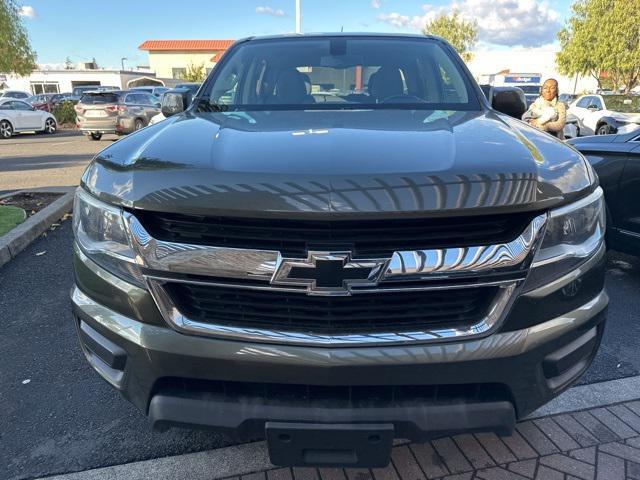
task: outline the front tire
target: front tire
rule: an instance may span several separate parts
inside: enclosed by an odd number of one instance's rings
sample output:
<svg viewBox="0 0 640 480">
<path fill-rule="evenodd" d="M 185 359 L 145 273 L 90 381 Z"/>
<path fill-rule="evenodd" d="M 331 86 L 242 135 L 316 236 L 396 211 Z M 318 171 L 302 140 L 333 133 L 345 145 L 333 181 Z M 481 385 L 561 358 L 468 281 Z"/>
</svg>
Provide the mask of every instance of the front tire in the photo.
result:
<svg viewBox="0 0 640 480">
<path fill-rule="evenodd" d="M 144 122 L 140 119 L 136 119 L 134 125 L 134 131 L 137 131 L 143 128 L 144 126 Z"/>
<path fill-rule="evenodd" d="M 56 121 L 52 118 L 48 118 L 45 122 L 44 132 L 47 134 L 53 134 L 57 131 L 57 126 Z"/>
<path fill-rule="evenodd" d="M 98 141 L 102 138 L 102 134 L 100 133 L 91 133 L 90 135 L 90 139 L 94 141 Z"/>
<path fill-rule="evenodd" d="M 13 134 L 13 127 L 11 123 L 7 120 L 3 120 L 1 121 L 0 122 L 0 138 L 6 139 L 10 138 Z"/>
<path fill-rule="evenodd" d="M 610 133 L 610 128 L 608 124 L 602 124 L 597 128 L 596 135 L 606 135 Z"/>
</svg>

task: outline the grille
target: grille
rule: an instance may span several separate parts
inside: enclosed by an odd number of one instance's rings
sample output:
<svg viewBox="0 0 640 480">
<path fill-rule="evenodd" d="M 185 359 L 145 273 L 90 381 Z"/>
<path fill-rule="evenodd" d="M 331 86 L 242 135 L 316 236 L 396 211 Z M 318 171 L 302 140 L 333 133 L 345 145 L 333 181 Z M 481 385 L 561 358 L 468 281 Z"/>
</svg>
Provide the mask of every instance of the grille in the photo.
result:
<svg viewBox="0 0 640 480">
<path fill-rule="evenodd" d="M 156 239 L 172 242 L 235 248 L 242 248 L 280 251 L 283 255 L 291 257 L 306 257 L 308 250 L 349 250 L 361 258 L 390 254 L 399 250 L 414 250 L 445 247 L 461 247 L 497 244 L 511 241 L 521 234 L 533 218 L 535 213 L 467 217 L 416 219 L 350 220 L 320 221 L 306 220 L 211 217 L 143 211 L 136 211 L 135 215 L 149 233 Z"/>
<path fill-rule="evenodd" d="M 431 291 L 420 291 L 360 293 L 351 296 L 333 297 L 309 296 L 303 293 L 262 290 L 245 290 L 213 286 L 178 283 L 168 283 L 163 286 L 179 311 L 191 320 L 232 327 L 251 328 L 324 335 L 335 335 L 415 332 L 441 326 L 452 327 L 469 326 L 479 322 L 486 313 L 499 287 L 479 287 Z"/>
</svg>

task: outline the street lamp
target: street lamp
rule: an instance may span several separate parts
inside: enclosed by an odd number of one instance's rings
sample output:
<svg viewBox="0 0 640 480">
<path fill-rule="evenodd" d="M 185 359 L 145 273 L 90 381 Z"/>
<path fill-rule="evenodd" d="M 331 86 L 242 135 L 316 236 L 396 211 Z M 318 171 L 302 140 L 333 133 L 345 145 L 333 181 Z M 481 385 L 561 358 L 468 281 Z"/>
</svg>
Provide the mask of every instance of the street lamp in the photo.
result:
<svg viewBox="0 0 640 480">
<path fill-rule="evenodd" d="M 121 60 L 121 64 L 122 70 L 125 70 L 124 65 L 124 61 L 127 60 L 127 57 L 122 57 Z"/>
</svg>

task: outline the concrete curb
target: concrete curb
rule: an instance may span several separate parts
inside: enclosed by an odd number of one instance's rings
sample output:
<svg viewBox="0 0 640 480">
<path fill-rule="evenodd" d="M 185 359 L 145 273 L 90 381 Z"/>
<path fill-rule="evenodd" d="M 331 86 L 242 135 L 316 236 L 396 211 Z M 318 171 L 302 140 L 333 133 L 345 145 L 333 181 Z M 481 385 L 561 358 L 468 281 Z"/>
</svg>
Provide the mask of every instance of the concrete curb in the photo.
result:
<svg viewBox="0 0 640 480">
<path fill-rule="evenodd" d="M 66 193 L 49 205 L 29 218 L 25 221 L 0 238 L 0 267 L 8 262 L 15 257 L 23 250 L 34 240 L 47 230 L 53 223 L 61 218 L 72 209 L 74 194 L 75 192 L 71 191 Z M 20 192 L 13 192 L 2 197 L 15 195 Z"/>
</svg>

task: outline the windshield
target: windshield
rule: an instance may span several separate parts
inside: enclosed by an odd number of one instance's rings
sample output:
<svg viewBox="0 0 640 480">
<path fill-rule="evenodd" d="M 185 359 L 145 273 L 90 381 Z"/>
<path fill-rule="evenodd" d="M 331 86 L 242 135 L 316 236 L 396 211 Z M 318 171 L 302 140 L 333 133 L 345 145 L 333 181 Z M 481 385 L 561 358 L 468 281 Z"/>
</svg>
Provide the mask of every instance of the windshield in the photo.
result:
<svg viewBox="0 0 640 480">
<path fill-rule="evenodd" d="M 73 95 L 82 95 L 84 92 L 93 90 L 97 90 L 99 87 L 99 85 L 90 85 L 92 86 L 87 86 L 77 87 L 73 88 Z"/>
<path fill-rule="evenodd" d="M 605 101 L 607 109 L 612 111 L 624 113 L 640 113 L 640 96 L 612 95 L 607 95 L 603 97 Z"/>
<path fill-rule="evenodd" d="M 540 95 L 541 91 L 541 87 L 538 85 L 515 85 L 519 88 L 522 89 L 525 94 L 531 94 Z"/>
<path fill-rule="evenodd" d="M 91 105 L 108 104 L 117 103 L 121 100 L 122 93 L 118 92 L 108 92 L 103 93 L 93 93 L 85 94 L 81 97 L 80 102 L 85 105 Z"/>
<path fill-rule="evenodd" d="M 470 82 L 455 60 L 438 42 L 430 39 L 346 37 L 258 39 L 238 45 L 206 87 L 198 109 L 218 111 L 258 110 L 355 109 L 374 109 L 391 108 L 437 110 L 480 110 L 480 105 Z"/>
</svg>

